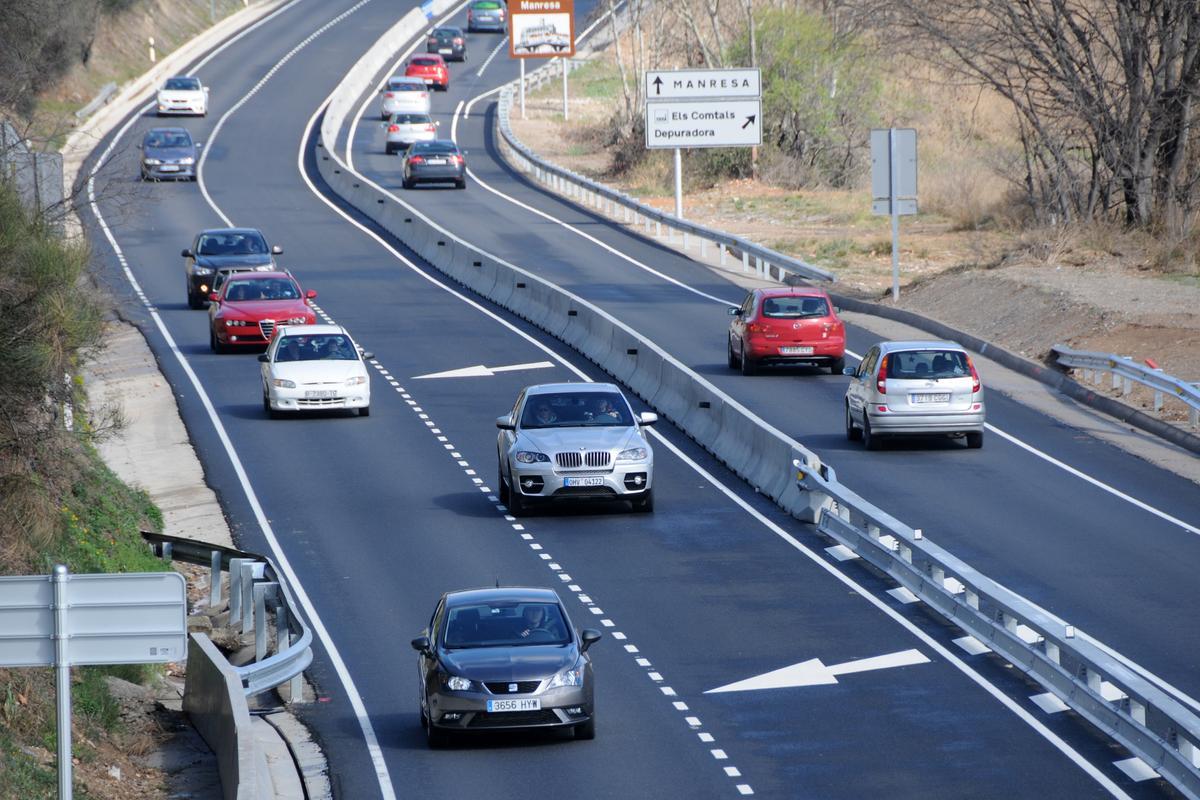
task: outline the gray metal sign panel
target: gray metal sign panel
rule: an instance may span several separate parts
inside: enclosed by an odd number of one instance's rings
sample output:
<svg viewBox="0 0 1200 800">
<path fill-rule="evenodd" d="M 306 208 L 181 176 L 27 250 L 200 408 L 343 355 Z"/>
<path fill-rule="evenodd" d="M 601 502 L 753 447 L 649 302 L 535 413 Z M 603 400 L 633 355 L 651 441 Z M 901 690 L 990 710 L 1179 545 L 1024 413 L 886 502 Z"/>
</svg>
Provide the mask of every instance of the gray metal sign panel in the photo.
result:
<svg viewBox="0 0 1200 800">
<path fill-rule="evenodd" d="M 891 214 L 890 199 L 896 197 L 898 214 L 917 214 L 917 133 L 915 129 L 891 129 L 891 141 L 889 141 L 889 129 L 873 129 L 870 135 L 872 162 L 872 184 L 873 212 L 877 214 Z M 894 172 L 896 184 L 893 191 L 892 183 L 893 175 L 892 153 L 895 157 Z"/>
<path fill-rule="evenodd" d="M 66 583 L 66 631 L 68 660 L 71 665 L 168 662 L 182 659 L 186 652 L 186 581 L 178 572 L 155 573 L 95 574 L 70 575 Z M 0 577 L 0 667 L 55 665 L 54 585 L 50 576 Z"/>
<path fill-rule="evenodd" d="M 761 145 L 761 101 L 757 98 L 745 100 L 668 101 L 664 102 L 646 101 L 646 148 L 682 148 L 756 146 Z"/>
<path fill-rule="evenodd" d="M 645 74 L 647 100 L 671 100 L 733 98 L 761 98 L 761 84 L 760 69 L 664 70 L 648 70 Z"/>
</svg>

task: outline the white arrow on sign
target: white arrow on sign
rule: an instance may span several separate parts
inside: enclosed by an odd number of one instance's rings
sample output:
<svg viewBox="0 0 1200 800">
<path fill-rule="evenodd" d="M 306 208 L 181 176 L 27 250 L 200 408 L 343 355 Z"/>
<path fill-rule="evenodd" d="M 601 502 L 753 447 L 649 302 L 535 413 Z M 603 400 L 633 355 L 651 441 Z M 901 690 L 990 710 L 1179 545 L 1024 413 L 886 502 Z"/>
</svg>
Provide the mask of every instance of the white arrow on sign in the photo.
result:
<svg viewBox="0 0 1200 800">
<path fill-rule="evenodd" d="M 827 666 L 818 659 L 814 659 L 706 691 L 705 694 L 785 688 L 832 684 L 839 683 L 836 676 L 860 672 L 927 663 L 931 660 L 915 649 Z"/>
<path fill-rule="evenodd" d="M 491 367 L 479 365 L 441 372 L 416 376 L 412 379 L 475 377 L 489 377 L 498 373 L 534 369 L 551 368 L 555 366 L 552 362 L 542 361 L 514 365 Z"/>
</svg>

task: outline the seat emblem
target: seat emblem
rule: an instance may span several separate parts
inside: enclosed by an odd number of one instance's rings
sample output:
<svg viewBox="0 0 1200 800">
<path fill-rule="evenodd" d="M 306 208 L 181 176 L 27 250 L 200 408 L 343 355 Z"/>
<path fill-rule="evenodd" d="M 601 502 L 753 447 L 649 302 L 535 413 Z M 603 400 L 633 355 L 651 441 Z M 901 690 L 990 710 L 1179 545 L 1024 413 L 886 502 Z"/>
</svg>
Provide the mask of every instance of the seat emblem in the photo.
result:
<svg viewBox="0 0 1200 800">
<path fill-rule="evenodd" d="M 518 690 L 518 684 L 514 683 L 510 683 L 508 686 L 508 691 L 511 693 L 516 693 Z"/>
</svg>

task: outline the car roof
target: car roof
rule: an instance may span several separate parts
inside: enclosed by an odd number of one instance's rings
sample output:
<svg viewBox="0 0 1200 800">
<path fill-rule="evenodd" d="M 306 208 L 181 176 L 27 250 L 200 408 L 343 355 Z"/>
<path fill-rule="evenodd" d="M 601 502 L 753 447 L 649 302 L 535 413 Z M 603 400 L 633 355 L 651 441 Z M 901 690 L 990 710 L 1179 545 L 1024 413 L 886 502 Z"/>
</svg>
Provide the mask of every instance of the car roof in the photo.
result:
<svg viewBox="0 0 1200 800">
<path fill-rule="evenodd" d="M 237 234 L 257 234 L 261 236 L 262 232 L 258 229 L 241 227 L 230 227 L 228 228 L 214 228 L 204 229 L 200 231 L 199 235 Z"/>
<path fill-rule="evenodd" d="M 568 392 L 620 393 L 620 389 L 615 384 L 607 383 L 566 382 L 568 383 L 555 383 L 535 385 L 527 387 L 525 391 L 527 396 Z"/>
<path fill-rule="evenodd" d="M 955 342 L 944 340 L 899 340 L 878 342 L 882 352 L 893 352 L 911 350 L 946 349 L 966 352 L 965 348 Z"/>
<path fill-rule="evenodd" d="M 278 326 L 276 330 L 276 336 L 293 335 L 314 335 L 341 334 L 349 335 L 348 333 L 341 325 L 324 323 L 317 323 L 319 324 L 287 325 Z"/>
<path fill-rule="evenodd" d="M 454 26 L 441 26 L 434 29 L 433 33 L 447 33 L 460 34 L 463 32 L 461 28 Z"/>
<path fill-rule="evenodd" d="M 444 595 L 447 607 L 450 608 L 494 601 L 521 602 L 560 602 L 560 598 L 553 589 L 530 587 L 494 587 L 451 591 Z"/>
</svg>

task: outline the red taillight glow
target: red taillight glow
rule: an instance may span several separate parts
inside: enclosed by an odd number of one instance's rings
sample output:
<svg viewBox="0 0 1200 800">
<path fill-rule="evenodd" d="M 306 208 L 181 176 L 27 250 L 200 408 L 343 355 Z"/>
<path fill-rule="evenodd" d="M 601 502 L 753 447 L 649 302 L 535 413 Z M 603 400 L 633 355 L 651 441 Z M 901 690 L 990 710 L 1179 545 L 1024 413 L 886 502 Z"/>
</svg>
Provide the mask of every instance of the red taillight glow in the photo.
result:
<svg viewBox="0 0 1200 800">
<path fill-rule="evenodd" d="M 973 380 L 972 389 L 972 393 L 978 393 L 981 388 L 981 382 L 979 376 L 973 363 L 969 356 L 967 358 L 967 363 Z"/>
<path fill-rule="evenodd" d="M 452 40 L 455 45 L 459 45 L 463 44 L 463 39 L 460 37 L 456 37 Z"/>
<path fill-rule="evenodd" d="M 430 124 L 425 127 L 426 132 L 436 132 L 436 126 L 432 124 Z"/>
<path fill-rule="evenodd" d="M 427 99 L 429 95 L 428 96 L 428 92 L 421 91 L 420 95 L 421 99 Z"/>
<path fill-rule="evenodd" d="M 451 158 L 458 164 L 463 164 L 464 160 L 463 156 L 459 155 L 455 155 Z"/>
<path fill-rule="evenodd" d="M 877 391 L 881 394 L 886 394 L 886 377 L 888 356 L 884 355 L 881 359 L 877 376 Z"/>
<path fill-rule="evenodd" d="M 399 126 L 394 124 L 388 127 L 388 132 L 390 133 L 394 133 L 398 132 L 399 128 Z"/>
<path fill-rule="evenodd" d="M 384 97 L 389 99 L 394 98 L 394 94 L 391 92 L 385 92 Z"/>
<path fill-rule="evenodd" d="M 747 326 L 747 332 L 751 334 L 765 334 L 768 330 L 768 326 L 756 323 L 752 323 Z"/>
<path fill-rule="evenodd" d="M 421 164 L 425 162 L 424 158 L 420 156 L 412 156 L 408 159 L 410 164 Z"/>
</svg>

